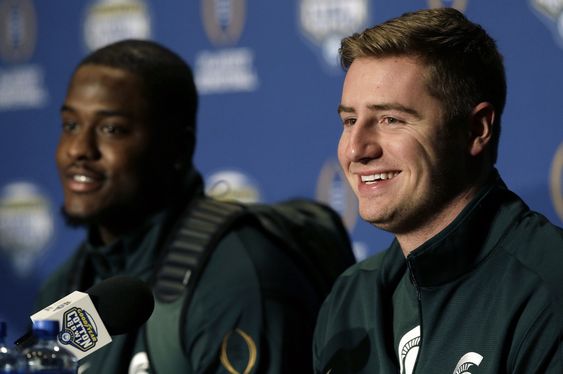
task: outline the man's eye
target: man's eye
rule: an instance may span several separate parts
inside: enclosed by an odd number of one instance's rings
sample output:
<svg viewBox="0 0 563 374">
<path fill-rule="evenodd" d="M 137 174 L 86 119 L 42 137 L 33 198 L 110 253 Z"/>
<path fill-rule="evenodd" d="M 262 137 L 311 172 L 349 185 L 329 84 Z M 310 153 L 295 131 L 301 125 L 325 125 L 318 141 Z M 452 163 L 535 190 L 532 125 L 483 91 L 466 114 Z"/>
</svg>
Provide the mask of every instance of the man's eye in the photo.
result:
<svg viewBox="0 0 563 374">
<path fill-rule="evenodd" d="M 356 122 L 356 118 L 347 118 L 343 119 L 343 124 L 346 128 L 347 127 L 354 125 Z"/>
<path fill-rule="evenodd" d="M 382 120 L 382 122 L 388 125 L 394 125 L 399 124 L 404 122 L 396 118 L 392 117 L 384 117 Z"/>
<path fill-rule="evenodd" d="M 79 125 L 75 122 L 68 121 L 70 122 L 63 122 L 62 125 L 62 130 L 65 132 L 71 132 L 75 130 L 78 126 Z"/>
<path fill-rule="evenodd" d="M 114 135 L 119 135 L 125 133 L 125 129 L 121 126 L 112 125 L 110 124 L 106 124 L 108 125 L 103 125 L 101 129 L 103 133 Z"/>
</svg>

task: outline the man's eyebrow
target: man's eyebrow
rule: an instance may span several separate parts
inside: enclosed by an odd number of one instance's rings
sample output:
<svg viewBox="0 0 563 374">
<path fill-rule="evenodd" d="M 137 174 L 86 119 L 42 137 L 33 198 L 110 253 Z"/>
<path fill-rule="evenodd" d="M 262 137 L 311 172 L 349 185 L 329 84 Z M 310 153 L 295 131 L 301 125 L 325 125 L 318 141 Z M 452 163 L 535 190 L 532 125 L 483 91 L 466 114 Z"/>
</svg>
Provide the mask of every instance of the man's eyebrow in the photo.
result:
<svg viewBox="0 0 563 374">
<path fill-rule="evenodd" d="M 418 119 L 422 118 L 422 117 L 419 112 L 414 109 L 405 106 L 400 104 L 394 103 L 384 103 L 382 104 L 373 104 L 367 105 L 367 108 L 371 110 L 376 111 L 394 110 L 406 113 L 411 115 Z"/>
<path fill-rule="evenodd" d="M 111 110 L 103 109 L 105 110 L 100 110 L 96 112 L 96 115 L 103 117 L 119 116 L 120 117 L 129 117 L 131 116 L 129 112 L 124 111 L 120 110 Z M 73 113 L 77 111 L 72 107 L 68 105 L 64 104 L 63 104 L 60 109 L 61 114 L 62 113 L 67 112 Z"/>
<path fill-rule="evenodd" d="M 339 114 L 343 112 L 352 113 L 356 112 L 355 111 L 352 107 L 348 107 L 343 105 L 339 105 L 337 110 Z"/>
<path fill-rule="evenodd" d="M 381 104 L 368 104 L 367 107 L 369 110 L 376 111 L 395 110 L 409 114 L 413 116 L 418 119 L 422 118 L 419 112 L 413 109 L 400 104 L 394 103 L 385 103 Z M 348 113 L 354 113 L 357 111 L 352 107 L 346 106 L 342 104 L 338 106 L 338 112 L 339 114 L 343 112 Z"/>
<path fill-rule="evenodd" d="M 65 104 L 64 104 L 62 105 L 61 106 L 60 110 L 61 114 L 63 112 L 74 112 L 74 109 L 71 107 Z"/>
</svg>

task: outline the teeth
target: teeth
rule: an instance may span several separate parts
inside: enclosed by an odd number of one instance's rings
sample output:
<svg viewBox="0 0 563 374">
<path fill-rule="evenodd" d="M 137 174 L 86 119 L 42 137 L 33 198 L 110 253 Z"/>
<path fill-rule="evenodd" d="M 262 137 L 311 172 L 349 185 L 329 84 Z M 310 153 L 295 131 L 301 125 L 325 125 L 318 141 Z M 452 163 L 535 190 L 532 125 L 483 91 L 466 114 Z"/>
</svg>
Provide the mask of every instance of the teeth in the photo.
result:
<svg viewBox="0 0 563 374">
<path fill-rule="evenodd" d="M 74 181 L 82 183 L 89 183 L 93 182 L 93 179 L 84 175 L 74 175 L 73 178 Z"/>
<path fill-rule="evenodd" d="M 381 173 L 370 175 L 362 175 L 361 177 L 361 181 L 368 184 L 374 183 L 380 180 L 386 180 L 391 179 L 399 174 L 399 172 L 388 172 L 386 173 Z"/>
</svg>

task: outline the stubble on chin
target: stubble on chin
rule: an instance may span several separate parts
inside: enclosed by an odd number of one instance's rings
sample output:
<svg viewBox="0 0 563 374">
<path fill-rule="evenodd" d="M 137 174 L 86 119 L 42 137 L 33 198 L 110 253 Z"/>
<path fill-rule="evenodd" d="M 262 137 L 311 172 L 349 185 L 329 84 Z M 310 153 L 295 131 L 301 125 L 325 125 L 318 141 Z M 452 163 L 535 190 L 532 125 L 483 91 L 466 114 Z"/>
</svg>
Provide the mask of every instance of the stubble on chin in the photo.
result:
<svg viewBox="0 0 563 374">
<path fill-rule="evenodd" d="M 87 227 L 93 224 L 97 221 L 94 217 L 88 216 L 86 217 L 82 216 L 74 215 L 66 210 L 64 204 L 60 209 L 61 216 L 62 216 L 66 225 L 73 228 Z"/>
</svg>

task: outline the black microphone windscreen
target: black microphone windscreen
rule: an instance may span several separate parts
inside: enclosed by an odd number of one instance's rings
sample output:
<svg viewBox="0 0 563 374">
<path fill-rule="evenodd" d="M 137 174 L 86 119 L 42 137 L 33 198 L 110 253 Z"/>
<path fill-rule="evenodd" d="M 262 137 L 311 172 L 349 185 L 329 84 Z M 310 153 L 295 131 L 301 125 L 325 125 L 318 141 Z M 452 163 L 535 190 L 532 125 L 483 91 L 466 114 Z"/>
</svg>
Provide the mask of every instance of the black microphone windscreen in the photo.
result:
<svg viewBox="0 0 563 374">
<path fill-rule="evenodd" d="M 152 313 L 154 308 L 154 299 L 152 291 L 148 284 L 136 278 L 125 276 L 114 276 L 103 281 L 91 287 L 86 292 L 90 297 L 106 328 L 110 335 L 117 335 L 129 332 L 137 328 L 148 320 Z"/>
</svg>

